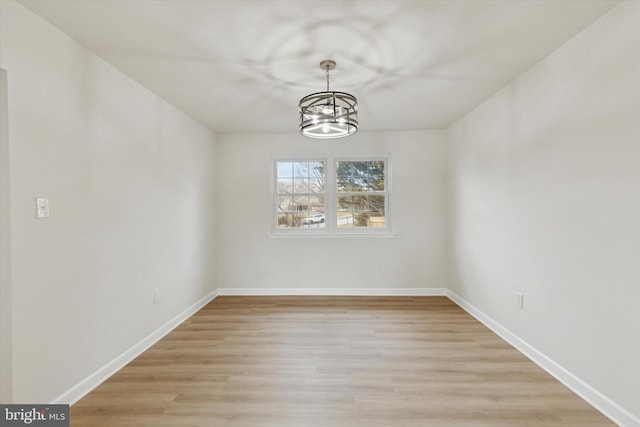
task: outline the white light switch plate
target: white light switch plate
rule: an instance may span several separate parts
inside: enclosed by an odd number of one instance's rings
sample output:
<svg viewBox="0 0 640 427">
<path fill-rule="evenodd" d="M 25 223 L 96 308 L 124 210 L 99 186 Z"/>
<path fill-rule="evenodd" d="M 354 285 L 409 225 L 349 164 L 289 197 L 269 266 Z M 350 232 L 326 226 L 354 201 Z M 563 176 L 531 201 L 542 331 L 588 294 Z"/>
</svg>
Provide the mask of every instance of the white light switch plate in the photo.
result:
<svg viewBox="0 0 640 427">
<path fill-rule="evenodd" d="M 516 304 L 517 308 L 522 309 L 524 308 L 524 295 L 521 293 L 516 293 Z"/>
<path fill-rule="evenodd" d="M 36 198 L 36 217 L 39 219 L 45 218 L 49 218 L 50 214 L 49 213 L 49 203 L 48 199 L 44 198 Z"/>
</svg>

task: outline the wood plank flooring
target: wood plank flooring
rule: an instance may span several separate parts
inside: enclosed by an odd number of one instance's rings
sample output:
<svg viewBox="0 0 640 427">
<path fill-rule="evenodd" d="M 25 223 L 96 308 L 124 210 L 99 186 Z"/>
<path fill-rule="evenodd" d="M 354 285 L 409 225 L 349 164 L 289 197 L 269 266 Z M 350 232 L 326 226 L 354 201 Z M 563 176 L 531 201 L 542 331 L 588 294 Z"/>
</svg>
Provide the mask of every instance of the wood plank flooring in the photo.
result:
<svg viewBox="0 0 640 427">
<path fill-rule="evenodd" d="M 71 409 L 71 426 L 111 427 L 122 426 L 153 427 L 208 426 L 321 426 L 404 427 L 427 426 L 609 426 L 613 423 L 445 297 L 218 297 L 188 320 L 77 403 Z"/>
</svg>

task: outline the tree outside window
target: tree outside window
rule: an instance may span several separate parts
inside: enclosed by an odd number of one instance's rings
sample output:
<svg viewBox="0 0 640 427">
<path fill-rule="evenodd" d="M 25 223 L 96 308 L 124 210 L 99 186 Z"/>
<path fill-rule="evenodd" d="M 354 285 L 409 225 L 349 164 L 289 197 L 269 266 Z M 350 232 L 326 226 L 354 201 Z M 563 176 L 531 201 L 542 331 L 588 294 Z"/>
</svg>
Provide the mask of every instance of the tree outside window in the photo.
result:
<svg viewBox="0 0 640 427">
<path fill-rule="evenodd" d="M 336 222 L 338 228 L 362 228 L 385 227 L 385 211 L 386 199 L 385 176 L 385 160 L 370 160 L 368 161 L 336 161 L 336 170 L 337 215 Z"/>
</svg>

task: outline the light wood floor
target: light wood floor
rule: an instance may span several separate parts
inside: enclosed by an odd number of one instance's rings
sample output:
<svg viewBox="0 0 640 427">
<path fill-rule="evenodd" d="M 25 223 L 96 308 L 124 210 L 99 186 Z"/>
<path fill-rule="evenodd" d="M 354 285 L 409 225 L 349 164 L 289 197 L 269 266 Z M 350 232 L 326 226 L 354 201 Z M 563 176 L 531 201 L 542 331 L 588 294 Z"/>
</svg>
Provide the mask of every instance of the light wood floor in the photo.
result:
<svg viewBox="0 0 640 427">
<path fill-rule="evenodd" d="M 196 314 L 72 407 L 70 425 L 98 427 L 135 426 L 141 427 L 218 426 L 374 426 L 590 426 L 613 425 L 610 421 L 445 297 L 218 297 Z"/>
</svg>

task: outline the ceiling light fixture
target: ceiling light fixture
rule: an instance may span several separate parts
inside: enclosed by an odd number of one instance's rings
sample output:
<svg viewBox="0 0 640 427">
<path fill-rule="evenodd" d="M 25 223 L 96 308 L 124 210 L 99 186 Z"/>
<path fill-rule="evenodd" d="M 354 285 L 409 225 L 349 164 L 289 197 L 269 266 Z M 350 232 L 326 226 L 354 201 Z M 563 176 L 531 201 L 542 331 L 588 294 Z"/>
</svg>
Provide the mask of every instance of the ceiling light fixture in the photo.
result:
<svg viewBox="0 0 640 427">
<path fill-rule="evenodd" d="M 358 130 L 357 107 L 357 99 L 351 94 L 329 90 L 329 71 L 336 68 L 336 62 L 332 60 L 325 60 L 320 63 L 320 68 L 326 71 L 327 91 L 319 92 L 308 95 L 301 99 L 299 103 L 300 123 L 299 129 L 301 134 L 308 137 L 318 139 L 331 139 L 345 137 L 354 133 Z"/>
</svg>

